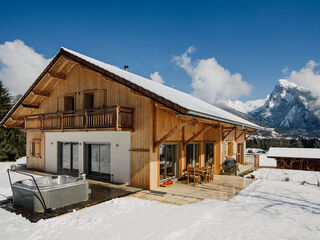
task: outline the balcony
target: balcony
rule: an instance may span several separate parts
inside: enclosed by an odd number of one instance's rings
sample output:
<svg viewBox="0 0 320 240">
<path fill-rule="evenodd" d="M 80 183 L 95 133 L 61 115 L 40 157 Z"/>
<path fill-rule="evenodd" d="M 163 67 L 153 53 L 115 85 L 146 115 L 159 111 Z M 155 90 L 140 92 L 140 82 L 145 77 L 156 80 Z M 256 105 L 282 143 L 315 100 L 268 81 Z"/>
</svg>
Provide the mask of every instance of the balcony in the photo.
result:
<svg viewBox="0 0 320 240">
<path fill-rule="evenodd" d="M 121 130 L 128 131 L 133 131 L 133 110 L 135 109 L 121 106 L 114 106 L 111 107 L 96 109 L 74 111 L 72 112 L 51 113 L 32 115 L 25 116 L 25 130 L 48 130 L 57 131 L 80 130 L 92 130 L 99 129 L 121 131 Z"/>
</svg>

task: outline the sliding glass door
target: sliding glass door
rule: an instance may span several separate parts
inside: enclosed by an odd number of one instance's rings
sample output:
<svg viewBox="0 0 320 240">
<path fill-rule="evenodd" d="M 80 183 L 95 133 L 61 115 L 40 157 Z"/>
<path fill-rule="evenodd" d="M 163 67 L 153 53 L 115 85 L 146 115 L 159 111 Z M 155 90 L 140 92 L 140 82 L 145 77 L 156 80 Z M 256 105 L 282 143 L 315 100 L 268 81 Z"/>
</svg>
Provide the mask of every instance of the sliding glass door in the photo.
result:
<svg viewBox="0 0 320 240">
<path fill-rule="evenodd" d="M 58 144 L 59 160 L 58 164 L 59 172 L 61 172 L 65 174 L 77 174 L 79 169 L 79 147 L 78 143 L 68 142 L 59 142 Z"/>
<path fill-rule="evenodd" d="M 193 144 L 188 144 L 186 148 L 186 166 L 190 165 L 193 166 L 200 167 L 200 143 L 191 143 Z"/>
<path fill-rule="evenodd" d="M 104 143 L 102 144 L 86 144 L 86 173 L 90 175 L 103 177 L 110 178 L 111 172 L 111 145 L 108 143 Z"/>
<path fill-rule="evenodd" d="M 177 144 L 162 144 L 160 147 L 160 180 L 163 180 L 176 177 L 177 165 Z"/>
</svg>

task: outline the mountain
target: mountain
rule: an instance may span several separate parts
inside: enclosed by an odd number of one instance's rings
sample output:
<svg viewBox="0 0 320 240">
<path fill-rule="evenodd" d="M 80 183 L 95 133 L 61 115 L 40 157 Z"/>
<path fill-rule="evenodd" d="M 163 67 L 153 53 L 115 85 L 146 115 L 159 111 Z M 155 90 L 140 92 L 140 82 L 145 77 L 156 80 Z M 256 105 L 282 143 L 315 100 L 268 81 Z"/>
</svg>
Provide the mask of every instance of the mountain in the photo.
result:
<svg viewBox="0 0 320 240">
<path fill-rule="evenodd" d="M 277 132 L 287 135 L 293 135 L 298 136 L 302 135 L 307 136 L 320 136 L 320 99 L 313 96 L 311 92 L 285 79 L 280 79 L 271 93 L 266 99 L 261 99 L 247 102 L 235 101 L 224 101 L 225 108 L 231 108 L 248 115 L 256 121 L 260 125 L 266 126 L 277 129 Z"/>
<path fill-rule="evenodd" d="M 223 105 L 226 107 L 236 110 L 243 113 L 248 113 L 264 105 L 264 104 L 269 96 L 269 94 L 266 99 L 260 99 L 244 102 L 237 100 L 234 101 L 230 100 L 226 100 L 221 103 Z"/>
</svg>

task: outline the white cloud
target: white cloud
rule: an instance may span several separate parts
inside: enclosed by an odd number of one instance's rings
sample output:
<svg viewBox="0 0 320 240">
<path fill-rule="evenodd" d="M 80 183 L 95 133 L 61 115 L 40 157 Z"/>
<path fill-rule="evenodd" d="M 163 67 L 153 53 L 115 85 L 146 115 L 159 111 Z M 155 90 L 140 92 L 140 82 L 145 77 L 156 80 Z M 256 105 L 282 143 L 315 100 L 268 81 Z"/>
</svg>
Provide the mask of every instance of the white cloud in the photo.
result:
<svg viewBox="0 0 320 240">
<path fill-rule="evenodd" d="M 320 65 L 311 59 L 300 71 L 294 71 L 296 70 L 291 71 L 287 78 L 288 81 L 295 83 L 299 86 L 300 86 L 310 91 L 313 96 L 319 98 L 320 96 L 320 74 L 315 68 Z"/>
<path fill-rule="evenodd" d="M 4 44 L 0 44 L 0 79 L 3 83 L 5 87 L 7 87 L 12 94 L 23 94 L 26 90 L 38 76 L 50 61 L 52 59 L 46 59 L 41 55 L 37 53 L 30 47 L 24 44 L 24 42 L 20 40 L 16 40 L 12 42 L 5 42 Z"/>
<path fill-rule="evenodd" d="M 198 60 L 197 62 L 192 62 L 190 55 L 195 51 L 195 47 L 189 47 L 181 56 L 177 56 L 173 57 L 172 61 L 176 63 L 180 67 L 184 69 L 188 75 L 192 78 L 192 82 L 191 86 L 193 89 L 192 95 L 212 103 L 219 102 L 230 99 L 233 100 L 245 95 L 247 96 L 251 93 L 252 87 L 250 84 L 242 80 L 241 74 L 237 73 L 232 74 L 229 70 L 221 66 L 214 57 L 211 58 Z"/>
<path fill-rule="evenodd" d="M 163 79 L 160 75 L 158 71 L 155 72 L 150 74 L 150 76 L 151 80 L 157 82 L 161 84 L 164 84 L 164 80 Z"/>
</svg>

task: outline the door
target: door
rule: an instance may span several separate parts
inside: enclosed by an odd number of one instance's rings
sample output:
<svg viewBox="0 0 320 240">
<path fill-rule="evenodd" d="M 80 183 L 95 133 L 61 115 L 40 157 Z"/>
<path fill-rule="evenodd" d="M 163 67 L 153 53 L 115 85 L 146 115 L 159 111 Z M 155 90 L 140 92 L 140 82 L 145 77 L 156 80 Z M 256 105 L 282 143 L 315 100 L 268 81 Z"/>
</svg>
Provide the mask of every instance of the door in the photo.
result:
<svg viewBox="0 0 320 240">
<path fill-rule="evenodd" d="M 193 144 L 188 144 L 186 148 L 186 166 L 191 165 L 196 167 L 200 167 L 200 143 L 191 143 Z"/>
<path fill-rule="evenodd" d="M 177 144 L 163 144 L 161 145 L 160 146 L 160 180 L 163 180 L 176 177 L 177 165 Z"/>
<path fill-rule="evenodd" d="M 96 176 L 107 177 L 109 178 L 111 174 L 111 144 L 107 143 L 103 144 L 86 144 L 86 152 L 87 150 L 86 159 L 86 170 L 87 174 Z"/>
<path fill-rule="evenodd" d="M 79 167 L 79 147 L 78 143 L 68 142 L 59 142 L 58 145 L 58 152 L 60 152 L 59 163 L 59 172 L 61 172 L 65 174 L 69 174 L 73 175 L 78 173 Z"/>
</svg>

